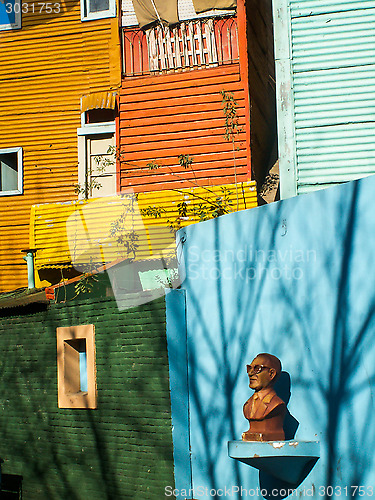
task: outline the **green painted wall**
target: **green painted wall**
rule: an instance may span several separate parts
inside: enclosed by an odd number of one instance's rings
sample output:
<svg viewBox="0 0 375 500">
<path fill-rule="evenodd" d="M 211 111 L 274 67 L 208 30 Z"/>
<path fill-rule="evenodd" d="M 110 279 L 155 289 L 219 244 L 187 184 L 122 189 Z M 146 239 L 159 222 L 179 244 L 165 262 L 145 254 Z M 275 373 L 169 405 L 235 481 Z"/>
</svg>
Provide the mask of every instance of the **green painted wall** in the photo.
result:
<svg viewBox="0 0 375 500">
<path fill-rule="evenodd" d="M 51 304 L 46 311 L 36 305 L 0 314 L 0 450 L 0 457 L 5 460 L 2 469 L 5 474 L 19 474 L 23 476 L 23 499 L 46 500 L 144 499 L 149 500 L 163 498 L 165 485 L 173 485 L 173 465 L 168 367 L 165 328 L 165 298 L 155 300 L 137 308 L 119 312 L 113 298 L 70 301 L 60 304 Z M 95 325 L 98 406 L 97 410 L 57 409 L 56 327 L 91 323 Z"/>
</svg>

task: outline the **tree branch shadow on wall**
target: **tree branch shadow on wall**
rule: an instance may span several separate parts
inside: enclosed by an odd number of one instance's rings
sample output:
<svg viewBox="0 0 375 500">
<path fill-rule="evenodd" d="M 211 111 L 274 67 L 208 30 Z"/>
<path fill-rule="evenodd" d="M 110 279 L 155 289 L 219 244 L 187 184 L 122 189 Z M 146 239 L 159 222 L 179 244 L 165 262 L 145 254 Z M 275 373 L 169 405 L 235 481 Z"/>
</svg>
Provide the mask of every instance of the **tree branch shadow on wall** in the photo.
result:
<svg viewBox="0 0 375 500">
<path fill-rule="evenodd" d="M 173 462 L 171 437 L 168 433 L 169 400 L 160 398 L 160 394 L 169 395 L 169 387 L 165 338 L 157 332 L 163 331 L 163 307 L 150 307 L 148 312 L 154 335 L 150 337 L 150 328 L 139 329 L 139 341 L 150 342 L 149 364 L 141 366 L 138 350 L 127 342 L 127 334 L 132 326 L 126 319 L 128 314 L 117 311 L 116 301 L 112 301 L 113 319 L 117 314 L 118 327 L 104 333 L 98 326 L 96 331 L 99 396 L 98 409 L 57 409 L 56 328 L 60 326 L 98 322 L 101 312 L 98 307 L 84 313 L 80 309 L 85 303 L 74 303 L 56 306 L 55 312 L 23 309 L 23 317 L 19 311 L 11 310 L 8 318 L 0 318 L 2 330 L 12 328 L 12 336 L 2 332 L 2 351 L 7 354 L 2 357 L 0 365 L 1 385 L 0 399 L 4 416 L 1 420 L 0 432 L 4 462 L 3 472 L 24 475 L 25 494 L 30 498 L 53 500 L 68 498 L 73 500 L 100 499 L 133 499 L 139 495 L 158 500 L 162 493 L 160 485 L 153 486 L 163 474 L 173 486 Z M 151 431 L 163 418 L 165 422 L 159 433 Z M 133 403 L 138 399 L 138 409 L 127 400 L 130 392 L 134 394 Z M 124 462 L 129 464 L 130 470 L 124 473 Z M 66 312 L 60 317 L 57 311 L 63 307 Z M 139 452 L 134 452 L 134 444 L 139 444 Z M 119 348 L 119 343 L 128 350 Z M 142 313 L 141 309 L 132 315 Z"/>
<path fill-rule="evenodd" d="M 1 420 L 1 434 L 5 462 L 3 468 L 4 472 L 10 471 L 33 477 L 34 494 L 42 498 L 55 498 L 55 487 L 49 485 L 46 477 L 52 465 L 58 473 L 63 486 L 63 490 L 67 497 L 78 500 L 73 489 L 69 487 L 67 472 L 63 470 L 54 445 L 55 438 L 53 434 L 55 429 L 51 416 L 46 409 L 46 393 L 51 384 L 51 374 L 45 361 L 50 360 L 50 355 L 45 356 L 49 344 L 41 343 L 37 345 L 38 359 L 30 352 L 23 352 L 25 339 L 14 333 L 7 340 L 5 345 L 3 337 L 2 347 L 7 356 L 2 356 L 1 371 L 1 398 L 5 403 L 4 413 L 6 417 Z M 17 314 L 28 314 L 33 313 L 39 320 L 45 315 L 45 308 L 28 306 L 24 309 L 8 310 L 8 324 L 10 328 L 20 320 Z M 36 327 L 25 322 L 24 335 L 31 334 L 30 327 Z M 72 452 L 67 440 L 66 453 Z M 7 313 L 3 313 L 6 318 Z M 30 472 L 25 474 L 26 470 Z"/>
<path fill-rule="evenodd" d="M 199 351 L 202 347 L 201 342 L 189 343 L 189 385 L 190 397 L 196 410 L 198 423 L 201 431 L 200 436 L 203 447 L 198 450 L 197 454 L 202 453 L 206 466 L 211 489 L 215 489 L 220 475 L 217 465 L 217 457 L 223 443 L 234 438 L 238 432 L 235 425 L 236 413 L 242 410 L 242 405 L 244 401 L 239 403 L 235 398 L 235 390 L 240 376 L 245 373 L 245 366 L 248 361 L 247 356 L 253 331 L 253 325 L 248 313 L 254 315 L 260 305 L 264 286 L 264 280 L 253 280 L 251 292 L 243 290 L 243 296 L 239 297 L 233 296 L 233 312 L 229 320 L 224 317 L 224 303 L 226 299 L 224 289 L 226 285 L 225 280 L 217 279 L 214 291 L 206 293 L 216 293 L 219 322 L 218 332 L 212 332 L 212 325 L 207 320 L 200 297 L 189 288 L 189 300 L 194 310 L 194 317 L 199 318 L 202 340 L 216 364 L 214 375 L 205 370 L 199 360 Z M 219 221 L 214 219 L 215 252 L 219 255 L 222 251 L 221 239 L 226 237 L 221 232 Z M 198 383 L 202 378 L 212 385 L 212 397 L 207 401 L 203 400 Z M 266 236 L 269 246 L 274 246 L 276 235 L 280 228 L 278 221 Z M 238 275 L 246 269 L 256 267 L 253 256 L 248 255 L 246 261 L 242 263 L 242 268 L 237 270 Z M 235 478 L 232 484 L 241 484 L 241 479 L 239 471 L 239 465 L 236 460 L 233 464 Z M 221 276 L 225 275 L 226 261 L 221 259 L 217 263 L 217 274 Z M 238 238 L 246 241 L 246 236 L 242 227 L 237 225 L 236 230 Z M 218 410 L 215 402 L 220 391 L 224 407 Z M 258 217 L 256 232 L 262 232 L 262 221 Z M 265 261 L 262 273 L 266 274 L 269 268 L 269 262 Z M 241 344 L 241 351 L 232 350 L 236 343 Z M 212 428 L 218 428 L 217 434 L 212 435 Z"/>
<path fill-rule="evenodd" d="M 204 464 L 211 488 L 216 488 L 220 481 L 220 470 L 217 459 L 222 442 L 236 437 L 235 415 L 242 410 L 242 404 L 234 399 L 236 386 L 246 363 L 245 356 L 252 351 L 251 344 L 253 339 L 259 340 L 263 332 L 254 331 L 253 317 L 270 314 L 265 323 L 277 332 L 285 332 L 272 337 L 267 332 L 261 340 L 266 352 L 280 352 L 293 348 L 293 342 L 304 350 L 296 355 L 295 364 L 299 375 L 292 382 L 293 387 L 306 392 L 308 398 L 304 403 L 311 410 L 311 417 L 324 429 L 322 445 L 327 453 L 326 461 L 323 465 L 326 471 L 325 486 L 340 484 L 352 485 L 365 484 L 375 440 L 375 421 L 370 417 L 374 410 L 374 404 L 368 392 L 375 379 L 373 364 L 365 368 L 365 360 L 371 350 L 374 331 L 375 297 L 369 285 L 369 269 L 361 261 L 362 255 L 357 246 L 362 244 L 363 232 L 359 233 L 361 194 L 361 182 L 353 182 L 346 186 L 335 210 L 333 229 L 329 235 L 323 229 L 317 238 L 317 230 L 308 232 L 318 222 L 308 218 L 301 232 L 305 247 L 319 250 L 320 261 L 305 266 L 306 275 L 300 280 L 274 282 L 274 303 L 270 303 L 270 291 L 265 289 L 270 263 L 265 261 L 258 278 L 243 286 L 240 295 L 233 294 L 230 298 L 231 312 L 225 306 L 228 297 L 225 288 L 231 285 L 222 279 L 216 279 L 216 290 L 208 289 L 207 294 L 215 293 L 219 322 L 218 331 L 213 332 L 203 300 L 194 292 L 194 287 L 189 288 L 189 303 L 194 311 L 190 313 L 196 320 L 202 335 L 189 344 L 189 391 L 200 430 L 201 446 L 197 437 L 194 452 L 199 458 L 200 467 Z M 289 214 L 280 203 L 272 214 L 273 220 L 257 219 L 253 234 L 261 235 L 262 245 L 269 250 L 277 250 L 276 240 L 280 238 L 280 230 Z M 215 223 L 216 250 L 220 252 L 226 235 L 221 233 L 221 225 Z M 214 368 L 203 365 L 201 352 L 206 349 L 215 364 Z M 212 396 L 207 399 L 201 383 L 211 384 Z M 239 464 L 234 464 L 234 483 L 240 484 Z M 236 228 L 239 241 L 246 241 L 244 230 L 239 224 Z M 259 265 L 248 257 L 245 266 Z M 363 311 L 358 311 L 359 297 L 363 298 Z M 218 271 L 223 271 L 224 261 L 218 263 Z M 363 410 L 359 409 L 359 398 L 363 398 Z M 327 213 L 327 220 L 319 223 L 322 227 L 330 221 Z M 364 281 L 362 286 L 358 279 L 358 273 Z M 316 203 L 321 203 L 324 198 L 316 198 Z M 216 403 L 219 393 L 221 406 Z M 319 296 L 322 289 L 326 295 Z M 213 418 L 218 424 L 212 426 Z"/>
<path fill-rule="evenodd" d="M 311 331 L 313 305 L 309 300 L 304 310 L 296 307 L 291 291 L 284 287 L 283 292 L 285 300 L 289 302 L 294 321 L 300 330 L 306 348 L 304 354 L 313 372 L 317 375 L 315 382 L 319 388 L 319 392 L 313 396 L 311 407 L 316 409 L 315 419 L 324 419 L 324 440 L 327 445 L 327 455 L 325 487 L 337 484 L 354 485 L 366 484 L 366 476 L 370 469 L 369 458 L 375 445 L 375 422 L 370 416 L 374 410 L 374 403 L 369 393 L 375 379 L 375 371 L 372 363 L 370 371 L 366 373 L 365 361 L 367 348 L 371 351 L 375 330 L 373 321 L 375 317 L 375 296 L 369 286 L 364 297 L 364 310 L 359 312 L 356 297 L 365 285 L 368 268 L 361 266 L 360 258 L 354 254 L 355 246 L 358 255 L 358 226 L 361 215 L 360 206 L 361 182 L 353 182 L 349 199 L 342 197 L 339 210 L 342 214 L 342 220 L 337 224 L 335 237 L 330 241 L 326 241 L 324 270 L 335 301 L 331 314 L 332 330 L 326 333 L 332 337 L 331 348 L 327 351 L 326 345 L 313 345 Z M 310 382 L 304 379 L 302 369 L 300 379 L 295 382 L 307 388 Z M 332 250 L 342 242 L 339 252 L 335 252 L 337 262 L 332 263 Z M 363 282 L 359 284 L 355 277 L 357 273 L 362 274 Z M 323 407 L 326 412 L 326 417 L 318 411 Z M 350 451 L 345 459 L 345 448 Z M 359 397 L 368 399 L 359 403 Z M 308 288 L 313 287 L 315 283 L 308 283 Z M 358 496 L 359 492 L 353 491 L 353 496 Z M 335 273 L 333 263 L 338 267 Z M 362 396 L 362 392 L 367 392 L 367 396 Z M 342 461 L 347 465 L 339 466 Z M 319 354 L 313 356 L 314 351 Z"/>
</svg>

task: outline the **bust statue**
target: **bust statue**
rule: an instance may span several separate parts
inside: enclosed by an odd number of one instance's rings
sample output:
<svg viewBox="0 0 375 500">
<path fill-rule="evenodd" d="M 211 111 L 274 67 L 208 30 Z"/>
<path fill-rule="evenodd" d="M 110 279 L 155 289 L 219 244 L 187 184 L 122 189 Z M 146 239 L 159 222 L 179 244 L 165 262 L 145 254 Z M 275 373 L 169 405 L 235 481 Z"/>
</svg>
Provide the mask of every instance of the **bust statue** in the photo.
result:
<svg viewBox="0 0 375 500">
<path fill-rule="evenodd" d="M 250 365 L 247 365 L 247 371 L 249 378 L 249 387 L 255 391 L 248 401 L 244 404 L 243 411 L 245 417 L 249 422 L 249 430 L 242 434 L 242 441 L 264 441 L 285 440 L 285 435 L 283 429 L 283 423 L 286 412 L 286 406 L 283 400 L 278 397 L 273 387 L 282 370 L 280 360 L 271 354 L 261 353 L 256 356 Z"/>
</svg>

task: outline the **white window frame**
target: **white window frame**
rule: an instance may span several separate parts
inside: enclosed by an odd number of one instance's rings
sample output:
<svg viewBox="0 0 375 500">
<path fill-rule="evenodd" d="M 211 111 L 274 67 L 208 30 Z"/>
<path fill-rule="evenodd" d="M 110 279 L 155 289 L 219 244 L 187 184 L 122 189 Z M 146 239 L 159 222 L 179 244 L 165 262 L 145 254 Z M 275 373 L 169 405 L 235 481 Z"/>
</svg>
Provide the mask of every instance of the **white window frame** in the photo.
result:
<svg viewBox="0 0 375 500">
<path fill-rule="evenodd" d="M 103 11 L 94 13 L 90 13 L 89 8 L 90 4 L 90 0 L 80 0 L 81 14 L 81 21 L 87 21 L 101 19 L 116 17 L 116 0 L 109 0 L 109 6 L 108 10 Z"/>
<path fill-rule="evenodd" d="M 23 151 L 22 147 L 17 147 L 13 148 L 4 148 L 0 149 L 0 154 L 17 153 L 17 189 L 9 191 L 0 191 L 0 196 L 5 196 L 18 195 L 23 194 Z"/>
<path fill-rule="evenodd" d="M 5 24 L 0 24 L 0 31 L 8 30 L 21 29 L 22 25 L 21 16 L 21 11 L 22 7 L 21 4 L 21 0 L 15 0 L 14 5 L 12 8 L 14 10 L 15 14 L 15 23 Z M 10 1 L 8 0 L 4 0 L 3 4 L 5 9 L 7 8 L 6 5 Z"/>
<path fill-rule="evenodd" d="M 85 187 L 86 183 L 87 153 L 86 142 L 87 136 L 98 136 L 106 134 L 113 134 L 116 141 L 116 126 L 115 121 L 94 123 L 90 124 L 85 124 L 85 112 L 81 114 L 81 127 L 77 129 L 78 143 L 78 184 Z M 80 199 L 84 199 L 84 194 L 80 193 L 78 197 Z"/>
</svg>

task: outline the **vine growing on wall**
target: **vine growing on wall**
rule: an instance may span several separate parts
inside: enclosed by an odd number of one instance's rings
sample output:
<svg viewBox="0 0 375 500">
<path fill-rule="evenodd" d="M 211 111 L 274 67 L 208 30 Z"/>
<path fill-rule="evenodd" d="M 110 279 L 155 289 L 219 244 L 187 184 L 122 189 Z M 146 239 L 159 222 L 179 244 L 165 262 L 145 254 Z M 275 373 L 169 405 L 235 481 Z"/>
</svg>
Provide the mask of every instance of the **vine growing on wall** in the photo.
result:
<svg viewBox="0 0 375 500">
<path fill-rule="evenodd" d="M 223 90 L 221 92 L 222 97 L 223 111 L 225 118 L 225 131 L 224 136 L 226 140 L 232 143 L 233 156 L 234 172 L 236 191 L 237 211 L 239 207 L 239 202 L 237 184 L 237 177 L 236 154 L 236 149 L 235 142 L 237 137 L 242 129 L 239 125 L 239 118 L 237 110 L 237 103 L 234 98 L 234 93 Z"/>
<path fill-rule="evenodd" d="M 96 167 L 96 174 L 92 176 L 92 172 L 86 172 L 86 177 L 84 183 L 78 183 L 74 185 L 74 192 L 78 195 L 82 195 L 84 199 L 88 199 L 91 195 L 92 197 L 95 190 L 100 190 L 102 186 L 100 179 L 108 173 L 108 169 L 110 169 L 114 166 L 116 162 L 121 156 L 119 150 L 114 145 L 110 145 L 107 150 L 106 155 L 97 155 L 92 158 Z"/>
<path fill-rule="evenodd" d="M 135 217 L 136 205 L 138 201 L 138 196 L 134 193 L 120 195 L 124 201 L 123 206 L 124 208 L 120 216 L 111 223 L 110 236 L 114 238 L 119 248 L 124 248 L 122 256 L 128 259 L 134 260 L 139 246 L 139 235 L 135 229 Z"/>
<path fill-rule="evenodd" d="M 235 186 L 237 184 L 236 150 L 240 149 L 236 145 L 236 140 L 242 128 L 239 124 L 239 118 L 237 109 L 238 105 L 233 93 L 228 91 L 222 90 L 220 94 L 222 98 L 223 112 L 225 118 L 224 129 L 224 139 L 232 143 L 234 172 L 234 176 Z M 102 186 L 99 179 L 106 174 L 108 168 L 112 168 L 117 159 L 124 161 L 118 148 L 114 146 L 109 146 L 106 156 L 98 155 L 93 158 L 96 165 L 97 175 L 93 176 L 87 175 L 84 184 L 77 183 L 74 187 L 77 194 L 87 199 L 91 196 L 95 190 L 99 190 Z M 193 157 L 188 154 L 179 154 L 178 159 L 179 165 L 186 169 L 190 169 L 193 175 L 194 182 L 188 179 L 192 186 L 199 186 L 193 167 Z M 164 167 L 154 159 L 146 164 L 147 168 L 152 171 Z M 152 215 L 160 218 L 160 214 L 157 210 L 150 208 L 147 215 Z M 219 210 L 212 212 L 217 216 L 222 215 L 222 201 L 220 198 Z M 173 169 L 169 168 L 171 174 L 185 181 L 187 180 L 176 173 Z M 237 211 L 239 207 L 238 192 L 236 186 Z M 212 191 L 206 188 L 211 195 Z M 212 200 L 208 203 L 212 206 Z"/>
<path fill-rule="evenodd" d="M 168 223 L 171 230 L 175 232 L 182 227 L 184 221 L 198 219 L 199 222 L 215 218 L 233 211 L 231 196 L 231 191 L 225 187 L 221 187 L 221 195 L 217 195 L 213 189 L 209 187 L 200 185 L 197 181 L 193 164 L 194 158 L 187 154 L 180 154 L 178 157 L 178 162 L 185 170 L 189 170 L 193 176 L 193 180 L 189 180 L 192 187 L 198 187 L 205 193 L 201 195 L 193 191 L 188 194 L 183 190 L 175 188 L 173 190 L 185 196 L 191 196 L 194 203 L 190 203 L 184 200 L 177 204 L 177 215 L 173 220 L 168 219 Z M 160 217 L 165 210 L 159 207 L 154 206 L 141 209 L 142 216 L 149 216 Z M 145 166 L 152 171 L 164 166 L 153 161 Z M 176 173 L 172 168 L 167 167 L 172 175 L 181 180 L 186 180 L 184 177 Z"/>
<path fill-rule="evenodd" d="M 232 143 L 234 175 L 236 194 L 236 207 L 234 207 L 231 198 L 232 193 L 226 186 L 222 187 L 219 195 L 210 187 L 200 185 L 196 176 L 194 165 L 194 159 L 191 155 L 183 153 L 179 154 L 177 160 L 180 167 L 191 175 L 187 176 L 176 172 L 176 169 L 164 165 L 155 159 L 146 164 L 146 168 L 150 171 L 155 171 L 161 168 L 167 168 L 170 174 L 182 181 L 188 181 L 192 188 L 199 186 L 201 195 L 193 190 L 189 193 L 180 189 L 174 188 L 173 190 L 191 199 L 184 199 L 177 204 L 177 215 L 167 220 L 168 225 L 171 231 L 175 232 L 182 227 L 187 220 L 194 220 L 203 221 L 219 217 L 239 209 L 239 198 L 237 180 L 236 149 L 236 141 L 242 129 L 239 124 L 238 106 L 233 93 L 222 89 L 221 94 L 224 118 L 224 136 L 225 140 Z M 134 227 L 134 209 L 139 197 L 135 194 L 124 194 L 124 209 L 120 216 L 111 224 L 110 235 L 124 251 L 123 256 L 131 260 L 135 260 L 139 245 L 139 236 Z M 87 177 L 84 185 L 77 184 L 74 191 L 86 199 L 92 196 L 94 191 L 101 188 L 100 178 L 105 175 L 108 168 L 112 168 L 116 161 L 121 158 L 121 153 L 113 146 L 109 146 L 106 157 L 99 155 L 94 158 L 97 175 Z M 140 210 L 141 216 L 156 219 L 161 218 L 166 211 L 163 207 L 153 205 Z M 77 292 L 87 288 L 87 273 L 84 273 L 81 285 L 77 283 Z"/>
</svg>

